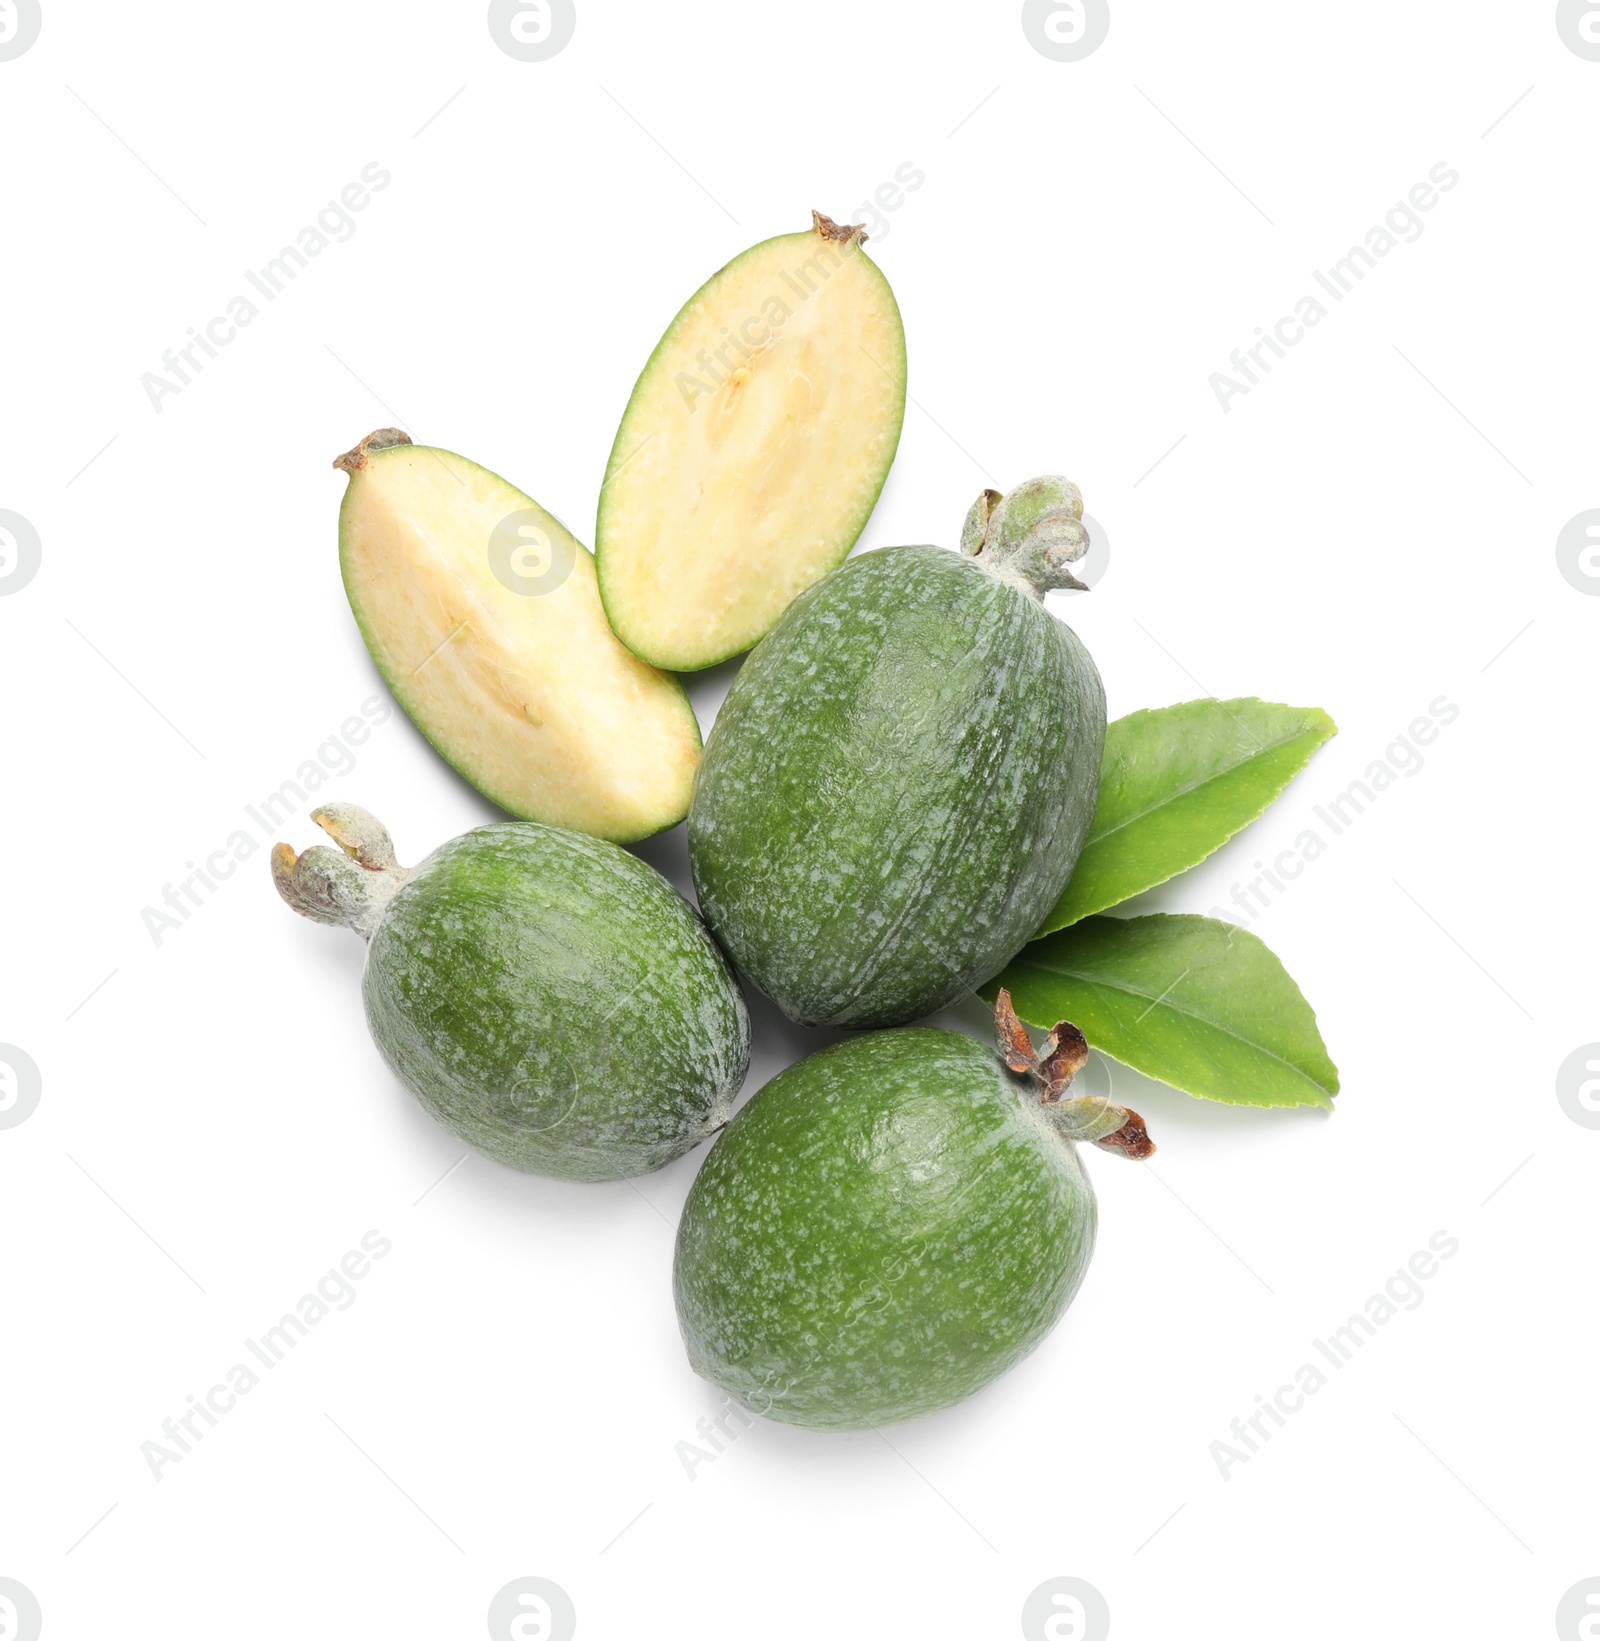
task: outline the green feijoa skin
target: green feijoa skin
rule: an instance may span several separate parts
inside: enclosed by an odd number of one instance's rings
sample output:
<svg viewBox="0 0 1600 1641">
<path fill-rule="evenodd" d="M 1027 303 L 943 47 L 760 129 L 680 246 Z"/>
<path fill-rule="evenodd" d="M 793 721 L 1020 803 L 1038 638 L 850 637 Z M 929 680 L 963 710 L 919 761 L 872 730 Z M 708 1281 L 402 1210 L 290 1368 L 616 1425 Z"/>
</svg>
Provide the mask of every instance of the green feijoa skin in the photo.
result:
<svg viewBox="0 0 1600 1641">
<path fill-rule="evenodd" d="M 349 926 L 369 941 L 362 991 L 371 1035 L 391 1069 L 437 1121 L 482 1153 L 525 1172 L 578 1181 L 620 1180 L 658 1170 L 724 1125 L 748 1065 L 750 1038 L 746 1007 L 731 970 L 691 908 L 653 868 L 608 841 L 534 823 L 491 825 L 451 840 L 410 871 L 399 866 L 386 829 L 363 809 L 333 804 L 312 814 L 344 853 L 321 845 L 298 857 L 283 843 L 273 850 L 273 876 L 285 901 L 312 920 Z"/>
<path fill-rule="evenodd" d="M 1085 550 L 1081 497 L 1066 480 L 1042 478 L 1002 498 L 987 492 L 969 518 L 962 554 L 921 546 L 880 549 L 852 560 L 797 600 L 744 664 L 719 714 L 697 775 L 687 836 L 701 912 L 740 970 L 796 1021 L 854 1027 L 896 1026 L 926 1016 L 989 978 L 1033 935 L 1070 878 L 1095 811 L 1105 731 L 1105 695 L 1094 663 L 1074 633 L 1042 607 L 1046 589 L 1078 584 L 1065 567 Z"/>
<path fill-rule="evenodd" d="M 1035 1349 L 1064 1312 L 1087 1271 L 1096 1229 L 1096 1199 L 1075 1147 L 1086 1140 L 1137 1158 L 1154 1151 L 1138 1115 L 1093 1098 L 1067 1095 L 1072 1074 L 1088 1058 L 1081 1034 L 1063 1022 L 1036 1053 L 1002 993 L 996 1016 L 1005 1060 L 966 1035 L 915 1027 L 865 1035 L 811 1055 L 770 1081 L 729 1125 L 700 1169 L 679 1225 L 674 1275 L 678 1317 L 691 1365 L 746 1407 L 776 1420 L 823 1430 L 854 1430 L 914 1418 L 959 1403 Z"/>
</svg>

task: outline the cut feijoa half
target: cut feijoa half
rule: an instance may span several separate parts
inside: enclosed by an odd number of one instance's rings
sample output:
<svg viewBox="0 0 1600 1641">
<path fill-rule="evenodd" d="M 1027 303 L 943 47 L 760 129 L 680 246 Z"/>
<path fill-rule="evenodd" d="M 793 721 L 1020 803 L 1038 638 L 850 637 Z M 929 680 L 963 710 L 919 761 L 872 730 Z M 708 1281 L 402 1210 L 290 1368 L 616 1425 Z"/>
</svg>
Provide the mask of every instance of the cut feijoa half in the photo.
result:
<svg viewBox="0 0 1600 1641">
<path fill-rule="evenodd" d="M 813 230 L 769 239 L 736 257 L 701 288 L 675 317 L 637 381 L 614 443 L 599 506 L 595 544 L 601 594 L 614 631 L 635 654 L 660 667 L 687 672 L 712 665 L 755 645 L 797 596 L 844 560 L 868 521 L 896 452 L 905 403 L 906 357 L 901 316 L 886 278 L 862 250 L 864 232 L 813 213 Z"/>
<path fill-rule="evenodd" d="M 435 749 L 482 794 L 514 815 L 621 842 L 635 841 L 676 824 L 687 812 L 701 742 L 697 721 L 679 682 L 632 655 L 612 634 L 599 598 L 593 558 L 551 514 L 499 476 L 450 451 L 414 445 L 403 431 L 385 428 L 334 462 L 350 476 L 340 515 L 340 563 L 351 608 L 374 661 L 403 707 Z"/>
</svg>

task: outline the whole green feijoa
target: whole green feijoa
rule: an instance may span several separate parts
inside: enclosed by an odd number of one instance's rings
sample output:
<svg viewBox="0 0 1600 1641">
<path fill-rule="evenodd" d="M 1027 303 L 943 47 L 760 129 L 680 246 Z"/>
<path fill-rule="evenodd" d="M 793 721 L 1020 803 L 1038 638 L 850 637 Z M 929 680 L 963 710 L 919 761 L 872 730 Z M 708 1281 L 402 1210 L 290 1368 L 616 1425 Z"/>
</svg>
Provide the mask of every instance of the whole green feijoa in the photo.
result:
<svg viewBox="0 0 1600 1641">
<path fill-rule="evenodd" d="M 750 1041 L 746 1006 L 730 969 L 693 911 L 658 872 L 611 842 L 535 823 L 489 825 L 451 840 L 410 871 L 400 867 L 383 825 L 355 806 L 331 805 L 312 814 L 344 852 L 319 845 L 299 857 L 284 843 L 273 850 L 273 876 L 285 901 L 312 920 L 352 927 L 369 942 L 362 990 L 370 1032 L 389 1066 L 437 1121 L 478 1150 L 521 1171 L 573 1180 L 614 1180 L 654 1172 L 722 1127 L 747 1069 Z"/>
<path fill-rule="evenodd" d="M 1086 548 L 1079 493 L 1065 480 L 1042 478 L 1001 498 L 988 491 L 970 515 L 961 554 L 918 546 L 883 549 L 857 557 L 795 601 L 741 669 L 717 718 L 698 771 L 688 828 L 691 868 L 702 913 L 739 969 L 796 1021 L 855 1027 L 899 1025 L 931 1013 L 994 975 L 1030 939 L 1067 884 L 1094 815 L 1106 722 L 1103 687 L 1093 661 L 1073 632 L 1043 609 L 1044 590 L 1077 583 L 1066 567 Z"/>
<path fill-rule="evenodd" d="M 674 1272 L 678 1317 L 691 1365 L 745 1406 L 781 1422 L 845 1431 L 913 1418 L 958 1403 L 1013 1366 L 1043 1339 L 1072 1300 L 1088 1266 L 1096 1230 L 1096 1199 L 1074 1146 L 1087 1140 L 1138 1158 L 1154 1150 L 1137 1115 L 1092 1097 L 1064 1097 L 1072 1075 L 1088 1058 L 1082 1035 L 1063 1022 L 1036 1054 L 1003 992 L 996 1013 L 1005 1059 L 959 1033 L 915 1027 L 866 1035 L 811 1055 L 770 1081 L 728 1126 L 697 1175 L 680 1223 Z"/>
</svg>

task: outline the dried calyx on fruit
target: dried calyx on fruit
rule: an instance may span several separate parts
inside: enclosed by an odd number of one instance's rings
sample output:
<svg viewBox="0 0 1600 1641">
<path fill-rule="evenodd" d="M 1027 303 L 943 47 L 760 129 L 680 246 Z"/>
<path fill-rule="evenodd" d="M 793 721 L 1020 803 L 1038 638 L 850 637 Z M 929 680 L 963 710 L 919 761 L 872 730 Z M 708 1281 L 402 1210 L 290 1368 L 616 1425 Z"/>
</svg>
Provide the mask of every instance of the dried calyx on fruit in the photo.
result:
<svg viewBox="0 0 1600 1641">
<path fill-rule="evenodd" d="M 387 828 L 366 810 L 350 804 L 327 804 L 313 812 L 312 819 L 340 846 L 315 845 L 298 855 L 286 842 L 274 845 L 270 859 L 274 884 L 287 905 L 312 921 L 349 928 L 370 942 L 394 893 L 413 875 L 411 870 L 400 866 Z"/>
<path fill-rule="evenodd" d="M 962 531 L 961 552 L 998 577 L 1042 602 L 1044 593 L 1053 589 L 1090 590 L 1067 569 L 1089 551 L 1089 535 L 1082 522 L 1083 504 L 1079 487 L 1061 476 L 1039 476 L 1004 494 L 986 489 L 970 509 Z"/>
<path fill-rule="evenodd" d="M 996 1040 L 1001 1056 L 1012 1073 L 1029 1079 L 1038 1089 L 1040 1106 L 1063 1137 L 1075 1143 L 1092 1143 L 1140 1161 L 1149 1157 L 1156 1149 L 1139 1114 L 1095 1095 L 1068 1096 L 1072 1080 L 1088 1062 L 1089 1048 L 1081 1030 L 1069 1022 L 1058 1022 L 1037 1050 L 1013 1008 L 1010 992 L 1001 988 L 995 1007 Z"/>
</svg>

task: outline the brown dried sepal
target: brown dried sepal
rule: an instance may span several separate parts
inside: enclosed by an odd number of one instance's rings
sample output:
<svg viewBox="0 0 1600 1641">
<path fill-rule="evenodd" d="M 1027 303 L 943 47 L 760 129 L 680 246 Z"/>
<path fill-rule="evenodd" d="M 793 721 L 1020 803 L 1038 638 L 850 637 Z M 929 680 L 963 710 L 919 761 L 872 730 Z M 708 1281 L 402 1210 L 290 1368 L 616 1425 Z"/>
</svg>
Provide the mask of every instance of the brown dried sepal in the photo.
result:
<svg viewBox="0 0 1600 1641">
<path fill-rule="evenodd" d="M 335 458 L 332 465 L 353 474 L 367 467 L 369 450 L 379 450 L 401 445 L 408 445 L 413 442 L 409 434 L 399 428 L 383 428 L 370 433 L 351 450 Z"/>
<path fill-rule="evenodd" d="M 1063 1136 L 1075 1143 L 1091 1142 L 1136 1160 L 1148 1158 L 1156 1149 L 1139 1114 L 1091 1096 L 1063 1101 L 1075 1075 L 1087 1064 L 1090 1048 L 1082 1031 L 1069 1021 L 1058 1021 L 1038 1051 L 1033 1048 L 1028 1032 L 1016 1014 L 1009 989 L 1000 987 L 995 1001 L 995 1030 L 998 1049 L 1005 1064 L 1016 1075 L 1029 1077 L 1039 1091 L 1039 1099 Z M 1095 1139 L 1096 1131 L 1121 1118 L 1119 1126 Z"/>
<path fill-rule="evenodd" d="M 1088 1063 L 1089 1047 L 1083 1033 L 1073 1024 L 1064 1021 L 1057 1023 L 1039 1051 L 1038 1073 L 1045 1085 L 1044 1098 L 1048 1103 L 1058 1102 L 1077 1074 Z"/>
<path fill-rule="evenodd" d="M 1134 1160 L 1144 1160 L 1154 1154 L 1156 1147 L 1148 1134 L 1144 1120 L 1138 1113 L 1128 1110 L 1124 1113 L 1128 1120 L 1120 1129 L 1094 1142 L 1103 1148 L 1120 1153 Z"/>
<path fill-rule="evenodd" d="M 1010 1070 L 1019 1075 L 1033 1073 L 1037 1067 L 1037 1057 L 1028 1033 L 1016 1015 L 1008 989 L 1000 987 L 995 1004 L 995 1027 L 997 1044 L 1003 1059 Z"/>
<path fill-rule="evenodd" d="M 813 229 L 825 242 L 847 245 L 854 241 L 864 243 L 869 239 L 864 225 L 841 225 L 813 209 Z"/>
<path fill-rule="evenodd" d="M 1030 1075 L 1040 1086 L 1044 1103 L 1058 1103 L 1076 1075 L 1087 1064 L 1089 1047 L 1083 1033 L 1071 1022 L 1059 1021 L 1039 1049 L 1035 1050 L 1025 1027 L 1016 1014 L 1009 990 L 1003 987 L 998 990 L 995 1006 L 996 1041 L 1003 1059 L 1010 1070 L 1019 1075 Z"/>
</svg>

